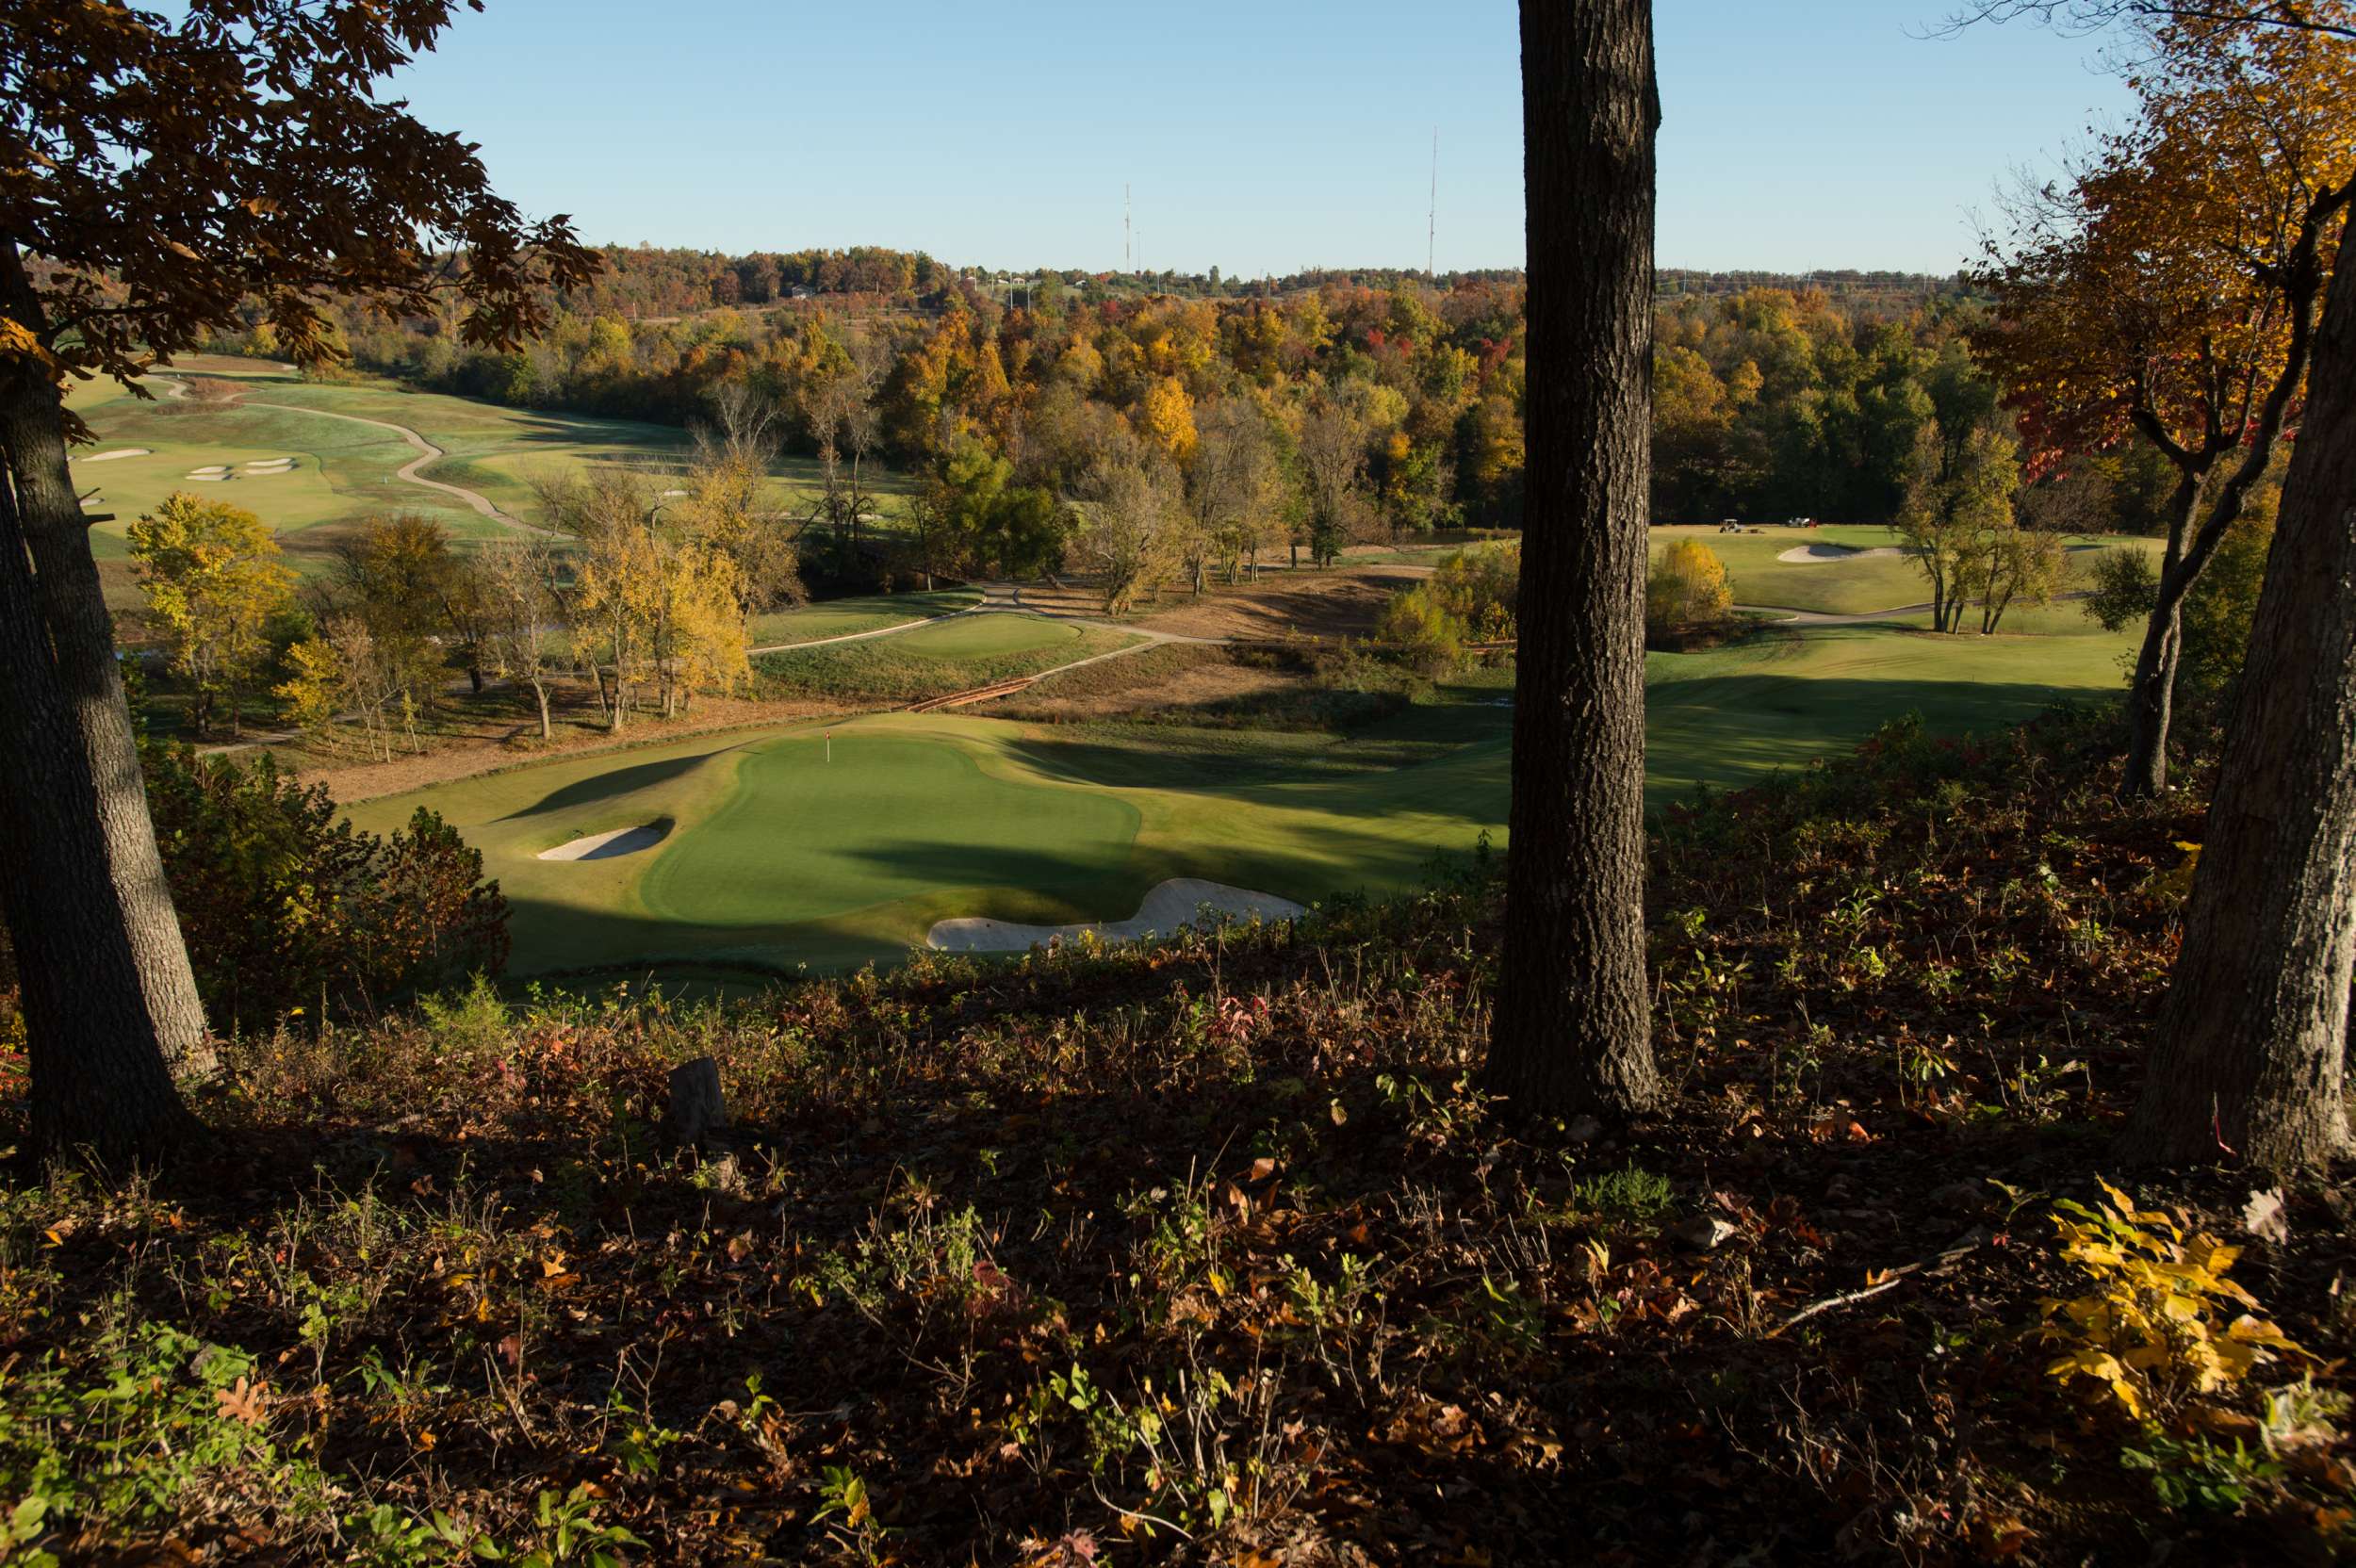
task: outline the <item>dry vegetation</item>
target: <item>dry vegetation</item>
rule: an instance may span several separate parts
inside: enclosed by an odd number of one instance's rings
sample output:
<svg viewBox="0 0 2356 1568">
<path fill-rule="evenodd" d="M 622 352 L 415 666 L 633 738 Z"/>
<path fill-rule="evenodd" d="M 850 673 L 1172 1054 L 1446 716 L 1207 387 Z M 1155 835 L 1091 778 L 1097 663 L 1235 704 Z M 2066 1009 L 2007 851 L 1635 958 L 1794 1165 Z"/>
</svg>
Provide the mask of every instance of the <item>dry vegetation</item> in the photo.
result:
<svg viewBox="0 0 2356 1568">
<path fill-rule="evenodd" d="M 2136 1087 L 2145 1029 L 2173 944 L 2179 850 L 2199 800 L 2121 808 L 2092 729 L 2060 723 L 1983 749 L 1890 733 L 1858 759 L 1680 816 L 1655 844 L 1656 1045 L 1678 1092 L 1669 1111 L 1626 1133 L 1502 1121 L 1477 1091 L 1497 908 L 1481 867 L 1408 904 L 1337 909 L 1295 927 L 991 967 L 944 959 L 718 1007 L 624 996 L 504 1008 L 486 994 L 406 1018 L 239 1042 L 232 1085 L 206 1108 L 221 1145 L 123 1194 L 59 1180 L 8 1199 L 0 1314 L 11 1384 L 0 1452 L 19 1547 L 106 1561 L 169 1530 L 176 1560 L 527 1560 L 1277 1563 L 1759 1560 L 2321 1562 L 2349 1546 L 2351 1472 L 2340 1422 L 2348 1194 L 2325 1184 L 2262 1198 L 2220 1176 L 2135 1188 L 2250 1250 L 2175 1271 L 2190 1316 L 2135 1375 L 2147 1419 L 2054 1364 L 2089 1346 L 2043 1302 L 2135 1296 L 2054 1224 L 2060 1200 L 2104 1202 L 2088 1173 Z M 701 1152 L 663 1140 L 665 1070 L 706 1053 L 721 1064 L 737 1125 Z M 2256 1350 L 2210 1380 L 2199 1357 L 2229 1343 L 2221 1304 L 2299 1347 Z"/>
</svg>

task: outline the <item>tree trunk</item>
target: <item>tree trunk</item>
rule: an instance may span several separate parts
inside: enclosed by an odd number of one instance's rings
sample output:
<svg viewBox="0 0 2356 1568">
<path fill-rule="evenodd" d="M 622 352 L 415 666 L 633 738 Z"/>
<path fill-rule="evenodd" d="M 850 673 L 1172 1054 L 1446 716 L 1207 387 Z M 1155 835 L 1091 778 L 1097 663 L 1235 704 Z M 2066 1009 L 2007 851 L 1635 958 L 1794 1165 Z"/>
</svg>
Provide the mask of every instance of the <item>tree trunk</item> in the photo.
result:
<svg viewBox="0 0 2356 1568">
<path fill-rule="evenodd" d="M 2156 797 L 2168 788 L 2168 738 L 2172 717 L 2172 697 L 2182 644 L 2181 598 L 2164 610 L 2155 610 L 2147 624 L 2128 695 L 2128 755 L 2122 787 L 2129 795 L 2146 798 Z"/>
<path fill-rule="evenodd" d="M 2288 472 L 2250 647 L 2186 913 L 2185 929 L 2141 1101 L 2126 1134 L 2131 1155 L 2163 1161 L 2214 1160 L 2238 1154 L 2262 1169 L 2312 1167 L 2348 1146 L 2343 1075 L 2352 960 L 2356 956 L 2356 267 L 2342 267 L 2333 279 L 2312 366 L 2305 416 Z"/>
<path fill-rule="evenodd" d="M 9 831 L 0 835 L 0 904 L 15 947 L 27 1031 L 32 1146 L 48 1156 L 87 1150 L 106 1163 L 165 1155 L 198 1130 L 175 1090 L 149 999 L 151 994 L 107 866 L 115 850 L 73 704 L 66 699 L 27 562 L 16 490 L 0 482 L 0 733 L 9 749 L 8 766 L 0 772 L 0 804 L 8 812 Z"/>
<path fill-rule="evenodd" d="M 537 678 L 532 682 L 538 707 L 541 733 L 544 742 L 552 739 L 552 728 L 548 689 L 545 681 Z"/>
<path fill-rule="evenodd" d="M 109 617 L 67 462 L 62 412 L 57 389 L 30 361 L 19 358 L 0 371 L 0 460 L 14 486 L 8 547 L 29 545 L 35 575 L 30 582 L 50 645 L 49 669 L 84 758 L 83 776 L 93 789 L 103 841 L 89 865 L 105 868 L 133 956 L 154 1037 L 175 1071 L 195 1077 L 209 1074 L 218 1066 L 155 841 Z M 0 239 L 12 316 L 22 276 L 13 245 Z"/>
<path fill-rule="evenodd" d="M 1523 551 L 1524 612 L 1519 632 L 1504 951 L 1486 1076 L 1523 1113 L 1629 1112 L 1656 1100 L 1660 1087 L 1651 1054 L 1644 936 L 1643 586 L 1647 559 L 1655 131 L 1658 122 L 1649 0 L 1526 0 L 1521 10 L 1530 361 L 1527 426 L 1530 522 Z"/>
<path fill-rule="evenodd" d="M 2315 283 L 2315 241 L 2305 241 L 2304 263 L 2293 265 L 2296 283 L 2290 302 L 2290 339 L 2282 366 L 2243 443 L 2243 453 L 2196 531 L 2190 528 L 2208 466 L 2204 457 L 2198 471 L 2186 468 L 2179 487 L 2153 613 L 2139 655 L 2129 707 L 2129 756 L 2124 783 L 2129 793 L 2151 798 L 2167 788 L 2167 745 L 2182 643 L 2183 601 L 2240 514 L 2247 493 L 2263 476 L 2298 388 L 2307 378 L 2315 344 L 2314 307 Z"/>
</svg>

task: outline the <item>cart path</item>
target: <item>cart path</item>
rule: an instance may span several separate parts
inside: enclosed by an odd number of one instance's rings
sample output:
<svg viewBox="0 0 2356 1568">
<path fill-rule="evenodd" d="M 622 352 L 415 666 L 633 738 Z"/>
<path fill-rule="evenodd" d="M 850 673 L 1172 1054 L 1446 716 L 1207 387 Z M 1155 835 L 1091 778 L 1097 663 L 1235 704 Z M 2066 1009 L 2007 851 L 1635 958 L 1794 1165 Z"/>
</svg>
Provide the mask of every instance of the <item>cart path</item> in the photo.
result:
<svg viewBox="0 0 2356 1568">
<path fill-rule="evenodd" d="M 570 537 L 559 531 L 531 525 L 503 512 L 484 495 L 469 488 L 424 477 L 419 470 L 449 454 L 446 450 L 404 425 L 323 409 L 252 400 L 242 393 L 225 400 L 235 406 L 262 408 L 340 420 L 390 432 L 400 436 L 419 454 L 394 472 L 397 480 L 457 498 L 478 514 L 523 533 L 553 538 Z M 171 377 L 158 376 L 152 379 L 173 389 L 166 395 L 178 399 L 187 395 L 186 384 Z"/>
</svg>

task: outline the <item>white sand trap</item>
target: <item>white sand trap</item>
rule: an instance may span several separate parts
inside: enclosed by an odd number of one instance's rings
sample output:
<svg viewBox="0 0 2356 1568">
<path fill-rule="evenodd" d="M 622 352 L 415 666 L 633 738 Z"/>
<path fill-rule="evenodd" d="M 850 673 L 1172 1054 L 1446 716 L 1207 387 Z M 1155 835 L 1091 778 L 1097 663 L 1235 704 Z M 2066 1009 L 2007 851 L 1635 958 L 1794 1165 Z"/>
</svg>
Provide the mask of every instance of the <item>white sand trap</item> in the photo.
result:
<svg viewBox="0 0 2356 1568">
<path fill-rule="evenodd" d="M 101 453 L 73 456 L 69 461 L 78 464 L 92 464 L 152 454 L 150 449 L 128 448 L 115 449 Z"/>
<path fill-rule="evenodd" d="M 670 825 L 666 822 L 631 826 L 582 837 L 539 853 L 537 858 L 544 860 L 589 860 L 617 858 L 647 849 L 666 838 Z"/>
<path fill-rule="evenodd" d="M 215 480 L 227 478 L 232 470 L 225 464 L 201 466 L 188 471 L 185 477 L 193 480 Z"/>
<path fill-rule="evenodd" d="M 266 460 L 249 460 L 243 466 L 247 471 L 278 470 L 289 469 L 296 466 L 297 459 L 293 457 L 283 457 Z"/>
<path fill-rule="evenodd" d="M 659 498 L 670 498 L 687 496 L 689 492 L 683 489 L 667 489 L 660 492 Z"/>
<path fill-rule="evenodd" d="M 1277 896 L 1197 878 L 1170 878 L 1149 890 L 1137 915 L 1129 920 L 1056 925 L 1029 924 L 975 917 L 949 919 L 936 923 L 927 934 L 928 945 L 944 951 L 988 953 L 1018 952 L 1056 939 L 1071 940 L 1089 931 L 1107 940 L 1131 940 L 1153 935 L 1174 933 L 1180 926 L 1200 923 L 1204 906 L 1232 920 L 1280 920 L 1304 913 L 1304 906 Z"/>
<path fill-rule="evenodd" d="M 1902 554 L 1898 547 L 1884 547 L 1858 548 L 1834 544 L 1818 543 L 1796 547 L 1778 552 L 1777 561 L 1793 564 L 1820 563 Z"/>
</svg>

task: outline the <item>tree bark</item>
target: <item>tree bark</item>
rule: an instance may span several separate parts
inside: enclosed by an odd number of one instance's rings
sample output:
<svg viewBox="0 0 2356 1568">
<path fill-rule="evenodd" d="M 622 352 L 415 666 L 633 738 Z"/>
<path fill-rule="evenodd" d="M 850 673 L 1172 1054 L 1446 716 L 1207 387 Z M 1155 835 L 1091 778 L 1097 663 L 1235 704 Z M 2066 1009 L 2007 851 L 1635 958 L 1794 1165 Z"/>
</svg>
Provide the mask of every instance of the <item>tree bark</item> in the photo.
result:
<svg viewBox="0 0 2356 1568">
<path fill-rule="evenodd" d="M 2302 226 L 2302 241 L 2286 268 L 2290 333 L 2284 361 L 2252 421 L 2245 422 L 2242 457 L 2229 474 L 2200 527 L 2187 536 L 2216 445 L 2203 449 L 2197 470 L 2185 467 L 2178 492 L 2153 612 L 2139 654 L 2129 703 L 2129 758 L 2123 784 L 2130 794 L 2154 798 L 2167 788 L 2167 749 L 2174 689 L 2182 647 L 2182 605 L 2240 514 L 2247 495 L 2264 475 L 2299 388 L 2307 382 L 2315 341 L 2315 301 L 2323 283 L 2316 252 L 2323 213 L 2339 208 L 2345 193 L 2327 208 L 2318 208 Z"/>
<path fill-rule="evenodd" d="M 1661 1092 L 1651 1051 L 1643 905 L 1644 739 L 1643 587 L 1647 557 L 1655 133 L 1659 122 L 1649 0 L 1524 0 L 1522 14 L 1530 379 L 1526 408 L 1530 525 L 1524 540 L 1503 962 L 1486 1072 L 1488 1085 L 1525 1114 L 1626 1113 L 1647 1106 Z"/>
<path fill-rule="evenodd" d="M 2289 468 L 2250 644 L 2186 913 L 2185 927 L 2143 1095 L 2125 1136 L 2130 1155 L 2165 1162 L 2243 1158 L 2261 1168 L 2288 1169 L 2317 1164 L 2348 1146 L 2344 1055 L 2356 932 L 2356 267 L 2342 267 L 2332 281 L 2313 363 L 2305 416 Z"/>
<path fill-rule="evenodd" d="M 89 866 L 106 870 L 133 954 L 154 1036 L 174 1071 L 206 1076 L 217 1065 L 154 833 L 108 612 L 89 540 L 89 526 L 72 485 L 59 395 L 42 368 L 21 355 L 0 367 L 0 482 L 13 482 L 9 547 L 30 547 L 33 598 L 49 642 L 48 668 L 84 759 L 84 776 L 90 780 L 104 841 Z M 0 237 L 0 289 L 10 316 L 39 321 L 13 242 Z"/>
<path fill-rule="evenodd" d="M 2127 704 L 2128 749 L 2122 786 L 2127 795 L 2154 798 L 2167 789 L 2168 774 L 2168 740 L 2172 719 L 2172 698 L 2182 645 L 2181 596 L 2165 610 L 2155 609 L 2148 620 L 2131 682 Z"/>
<path fill-rule="evenodd" d="M 18 490 L 0 482 L 0 732 L 10 753 L 0 776 L 0 799 L 10 826 L 0 838 L 0 906 L 15 946 L 27 1029 L 32 1146 L 46 1156 L 87 1152 L 108 1163 L 160 1156 L 197 1131 L 168 1070 L 142 970 L 107 866 L 114 848 L 74 708 L 62 687 L 25 548 Z"/>
</svg>

